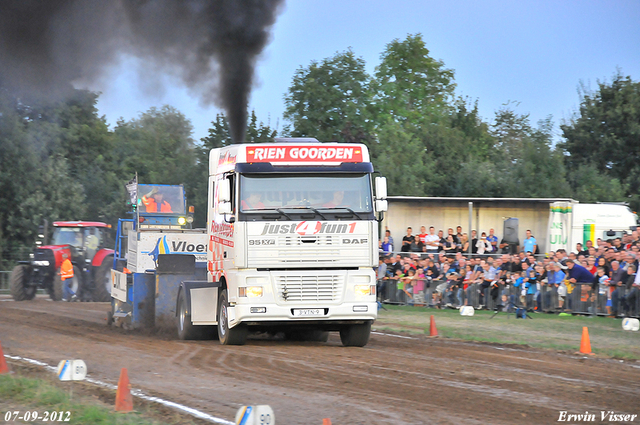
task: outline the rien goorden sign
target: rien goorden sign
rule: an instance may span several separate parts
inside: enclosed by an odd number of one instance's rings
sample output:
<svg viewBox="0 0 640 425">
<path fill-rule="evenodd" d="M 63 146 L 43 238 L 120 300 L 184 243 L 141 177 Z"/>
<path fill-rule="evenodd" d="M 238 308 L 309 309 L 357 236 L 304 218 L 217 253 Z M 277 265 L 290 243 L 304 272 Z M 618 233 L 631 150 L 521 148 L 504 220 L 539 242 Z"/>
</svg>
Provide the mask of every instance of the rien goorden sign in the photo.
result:
<svg viewBox="0 0 640 425">
<path fill-rule="evenodd" d="M 363 162 L 363 157 L 362 148 L 355 146 L 286 146 L 280 147 L 269 147 L 247 148 L 247 162 Z"/>
</svg>

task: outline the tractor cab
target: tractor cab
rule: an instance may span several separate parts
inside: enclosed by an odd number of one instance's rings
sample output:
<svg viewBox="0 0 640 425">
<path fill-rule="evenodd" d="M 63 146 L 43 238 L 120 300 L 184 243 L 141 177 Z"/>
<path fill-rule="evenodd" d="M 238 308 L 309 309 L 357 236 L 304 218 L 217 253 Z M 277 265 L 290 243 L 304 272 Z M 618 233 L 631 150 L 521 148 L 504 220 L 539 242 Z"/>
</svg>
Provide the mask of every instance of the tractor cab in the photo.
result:
<svg viewBox="0 0 640 425">
<path fill-rule="evenodd" d="M 109 242 L 109 236 L 107 232 L 108 225 L 98 222 L 55 222 L 51 243 L 52 245 L 57 246 L 70 245 L 73 257 L 82 257 L 89 262 L 94 258 L 97 252 L 103 248 L 111 245 Z"/>
<path fill-rule="evenodd" d="M 183 229 L 189 224 L 193 222 L 192 214 L 187 214 L 185 193 L 183 185 L 157 185 L 137 184 L 136 197 L 135 213 L 140 229 Z"/>
</svg>

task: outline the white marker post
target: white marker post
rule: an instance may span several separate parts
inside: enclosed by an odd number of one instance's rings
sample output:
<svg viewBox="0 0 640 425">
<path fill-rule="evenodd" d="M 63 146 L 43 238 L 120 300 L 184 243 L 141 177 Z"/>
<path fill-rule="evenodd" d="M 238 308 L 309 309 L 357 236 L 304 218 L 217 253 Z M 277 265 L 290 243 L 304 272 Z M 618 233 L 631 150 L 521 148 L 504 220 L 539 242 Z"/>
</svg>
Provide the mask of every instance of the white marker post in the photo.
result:
<svg viewBox="0 0 640 425">
<path fill-rule="evenodd" d="M 640 328 L 640 322 L 638 319 L 632 318 L 624 318 L 622 324 L 623 329 L 629 331 L 638 331 Z"/>
<path fill-rule="evenodd" d="M 62 360 L 58 366 L 57 374 L 60 381 L 80 381 L 85 379 L 87 372 L 87 368 L 85 362 L 82 360 Z M 73 390 L 72 384 L 70 384 L 70 400 L 73 394 L 72 388 Z"/>
<path fill-rule="evenodd" d="M 275 418 L 274 413 L 271 407 L 267 405 L 259 405 L 255 406 L 242 406 L 238 411 L 235 418 L 236 425 L 275 425 Z"/>
</svg>

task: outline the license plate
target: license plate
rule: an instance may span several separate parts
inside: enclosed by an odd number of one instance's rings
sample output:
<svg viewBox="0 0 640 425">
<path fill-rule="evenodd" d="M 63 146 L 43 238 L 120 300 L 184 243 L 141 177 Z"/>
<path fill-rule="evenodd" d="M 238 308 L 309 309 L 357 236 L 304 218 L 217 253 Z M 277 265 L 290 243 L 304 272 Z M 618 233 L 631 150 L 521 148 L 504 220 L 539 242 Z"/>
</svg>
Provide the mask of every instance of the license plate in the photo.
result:
<svg viewBox="0 0 640 425">
<path fill-rule="evenodd" d="M 324 314 L 324 309 L 294 309 L 293 311 L 293 315 L 299 317 L 319 316 L 323 316 Z"/>
</svg>

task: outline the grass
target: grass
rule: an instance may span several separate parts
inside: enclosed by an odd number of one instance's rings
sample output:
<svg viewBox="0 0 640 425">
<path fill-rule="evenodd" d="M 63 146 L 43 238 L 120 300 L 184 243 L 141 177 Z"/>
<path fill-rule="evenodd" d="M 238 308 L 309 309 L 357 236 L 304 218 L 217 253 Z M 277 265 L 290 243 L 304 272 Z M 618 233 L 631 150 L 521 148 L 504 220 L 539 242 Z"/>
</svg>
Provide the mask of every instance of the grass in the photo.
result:
<svg viewBox="0 0 640 425">
<path fill-rule="evenodd" d="M 113 409 L 100 402 L 95 396 L 90 397 L 76 393 L 81 386 L 77 386 L 72 399 L 68 391 L 57 386 L 50 380 L 24 376 L 19 371 L 9 374 L 0 375 L 0 420 L 4 420 L 7 411 L 19 411 L 21 415 L 28 411 L 36 411 L 42 416 L 45 411 L 52 412 L 70 412 L 69 421 L 64 423 L 75 424 L 121 425 L 154 425 L 161 424 L 194 423 L 189 420 L 171 420 L 163 422 L 147 417 L 150 411 L 134 412 L 126 414 L 116 413 Z"/>
<path fill-rule="evenodd" d="M 573 316 L 563 317 L 551 314 L 530 314 L 533 319 L 518 319 L 512 314 L 507 318 L 507 313 L 500 313 L 492 319 L 493 311 L 475 311 L 475 315 L 470 317 L 460 316 L 459 311 L 450 309 L 441 310 L 418 307 L 386 305 L 387 311 L 381 309 L 374 327 L 379 330 L 384 330 L 417 334 L 429 334 L 430 316 L 434 316 L 438 332 L 441 337 L 501 344 L 513 344 L 553 350 L 578 352 L 580 345 L 583 327 L 588 327 L 592 351 L 599 355 L 622 359 L 640 359 L 640 333 L 622 330 L 621 320 L 602 317 Z"/>
</svg>

